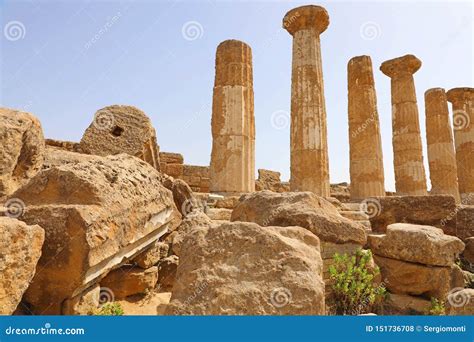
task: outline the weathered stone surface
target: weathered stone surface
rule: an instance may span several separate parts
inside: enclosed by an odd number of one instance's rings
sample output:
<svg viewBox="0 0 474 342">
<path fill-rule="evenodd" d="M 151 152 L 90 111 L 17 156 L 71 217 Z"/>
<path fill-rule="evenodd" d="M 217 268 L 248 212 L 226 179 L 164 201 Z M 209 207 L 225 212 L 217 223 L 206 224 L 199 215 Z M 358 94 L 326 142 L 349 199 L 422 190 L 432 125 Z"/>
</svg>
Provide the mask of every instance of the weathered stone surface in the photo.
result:
<svg viewBox="0 0 474 342">
<path fill-rule="evenodd" d="M 217 46 L 215 70 L 216 70 L 213 94 L 212 123 L 212 134 L 213 140 L 210 167 L 210 190 L 214 192 L 250 192 L 255 190 L 255 133 L 253 89 L 252 54 L 250 46 L 238 40 L 226 40 Z"/>
<path fill-rule="evenodd" d="M 146 293 L 154 289 L 158 280 L 158 267 L 155 266 L 144 270 L 140 268 L 131 266 L 124 266 L 111 272 L 100 282 L 101 287 L 109 289 L 113 295 L 114 299 L 122 299 L 133 295 Z"/>
<path fill-rule="evenodd" d="M 456 215 L 456 236 L 463 240 L 474 236 L 474 205 L 466 206 L 462 205 L 457 208 Z"/>
<path fill-rule="evenodd" d="M 94 312 L 94 310 L 98 308 L 100 303 L 100 287 L 97 283 L 79 295 L 71 299 L 67 299 L 64 303 L 62 307 L 62 315 L 88 315 Z"/>
<path fill-rule="evenodd" d="M 46 147 L 51 147 L 64 151 L 82 153 L 82 152 L 80 148 L 80 144 L 75 142 L 67 141 L 63 141 L 51 139 L 45 139 L 45 143 Z"/>
<path fill-rule="evenodd" d="M 262 226 L 298 226 L 306 228 L 316 235 L 323 241 L 327 241 L 337 243 L 342 243 L 353 242 L 362 245 L 366 243 L 366 234 L 363 226 L 341 216 L 336 208 L 326 200 L 310 192 L 291 192 L 278 194 L 270 191 L 264 191 L 242 196 L 239 203 L 234 210 L 232 214 L 231 221 L 235 221 L 254 222 Z"/>
<path fill-rule="evenodd" d="M 193 192 L 187 183 L 182 180 L 177 179 L 173 181 L 172 189 L 173 197 L 176 206 L 183 216 L 187 215 L 192 209 L 191 207 L 194 199 Z"/>
<path fill-rule="evenodd" d="M 155 244 L 137 256 L 133 260 L 137 265 L 143 269 L 147 269 L 157 264 L 163 258 L 167 257 L 169 249 L 169 245 L 163 242 L 157 241 Z"/>
<path fill-rule="evenodd" d="M 183 179 L 191 188 L 194 192 L 209 193 L 210 191 L 210 167 L 206 166 L 188 165 L 183 165 L 183 175 L 178 178 Z"/>
<path fill-rule="evenodd" d="M 258 179 L 256 180 L 255 189 L 256 191 L 267 190 L 278 192 L 286 192 L 291 190 L 288 185 L 281 182 L 280 177 L 280 172 L 272 171 L 271 170 L 259 169 L 258 172 Z"/>
<path fill-rule="evenodd" d="M 206 213 L 212 220 L 225 220 L 230 221 L 232 213 L 232 210 L 230 209 L 218 208 L 211 208 L 207 210 Z"/>
<path fill-rule="evenodd" d="M 230 315 L 304 314 L 313 315 L 324 314 L 324 285 L 321 279 L 322 265 L 319 249 L 319 238 L 300 227 L 262 227 L 252 223 L 235 222 L 223 224 L 216 227 L 203 227 L 193 229 L 185 236 L 170 305 L 167 309 L 167 314 Z"/>
<path fill-rule="evenodd" d="M 456 217 L 457 209 L 454 197 L 447 195 L 434 195 L 430 196 L 399 196 L 377 197 L 371 202 L 369 216 L 373 232 L 385 232 L 388 225 L 395 223 L 408 223 L 435 226 L 444 230 L 446 234 L 456 235 Z"/>
<path fill-rule="evenodd" d="M 41 250 L 44 240 L 44 231 L 39 225 L 27 225 L 23 222 L 9 217 L 0 217 L 0 315 L 9 315 L 13 313 L 20 302 L 25 291 L 28 287 L 35 273 L 38 261 L 41 255 Z"/>
<path fill-rule="evenodd" d="M 449 315 L 474 315 L 474 289 L 459 289 L 459 291 L 452 292 L 448 298 L 447 304 L 446 306 L 446 310 Z"/>
<path fill-rule="evenodd" d="M 182 154 L 177 153 L 163 152 L 159 152 L 160 162 L 160 163 L 175 164 L 182 164 L 184 163 L 184 159 Z"/>
<path fill-rule="evenodd" d="M 423 161 L 422 146 L 418 110 L 413 75 L 421 66 L 421 61 L 413 55 L 406 55 L 394 59 L 383 62 L 380 69 L 384 74 L 391 78 L 392 126 L 393 133 L 392 140 L 393 147 L 396 190 L 398 195 L 424 195 L 427 193 L 426 176 Z"/>
<path fill-rule="evenodd" d="M 52 146 L 46 146 L 44 157 L 44 160 L 42 168 L 44 169 L 48 169 L 52 167 L 59 166 L 66 164 L 75 164 L 81 162 L 88 161 L 92 161 L 96 159 L 96 156 L 63 150 L 59 148 Z"/>
<path fill-rule="evenodd" d="M 30 179 L 41 169 L 43 161 L 45 145 L 41 124 L 37 118 L 28 113 L 6 108 L 0 108 L 0 199 L 12 193 Z"/>
<path fill-rule="evenodd" d="M 311 191 L 318 195 L 326 197 L 330 194 L 328 151 L 327 142 L 327 125 L 320 42 L 320 34 L 326 30 L 329 24 L 329 16 L 326 10 L 319 6 L 310 5 L 291 9 L 283 19 L 283 27 L 293 36 L 291 108 L 291 173 L 290 186 L 292 191 Z"/>
<path fill-rule="evenodd" d="M 160 171 L 159 154 L 159 150 L 156 139 L 156 133 L 150 120 L 144 112 L 134 106 L 112 105 L 101 109 L 95 113 L 94 120 L 85 132 L 81 140 L 80 145 L 81 150 L 85 153 L 103 156 L 125 153 L 139 158 L 147 162 L 156 169 Z"/>
<path fill-rule="evenodd" d="M 108 272 L 139 253 L 152 244 L 168 230 L 173 230 L 172 221 L 179 214 L 174 204 L 171 192 L 161 185 L 161 175 L 153 167 L 137 158 L 123 154 L 115 156 L 101 157 L 96 156 L 85 161 L 54 166 L 39 173 L 26 185 L 12 195 L 26 203 L 26 208 L 20 219 L 29 224 L 38 224 L 45 229 L 46 237 L 37 273 L 24 297 L 34 311 L 49 314 L 59 314 L 62 301 L 76 296 L 96 282 Z"/>
<path fill-rule="evenodd" d="M 343 203 L 345 203 L 349 202 L 351 198 L 350 191 L 348 183 L 344 182 L 343 183 L 333 184 L 330 185 L 330 196 L 335 198 L 339 201 Z"/>
<path fill-rule="evenodd" d="M 453 113 L 453 123 L 456 152 L 457 167 L 459 188 L 461 195 L 470 200 L 465 204 L 474 204 L 474 115 L 474 88 L 456 88 L 452 89 L 447 92 L 447 99 L 452 103 Z"/>
<path fill-rule="evenodd" d="M 389 294 L 388 300 L 384 301 L 384 308 L 383 315 L 426 315 L 429 309 L 431 304 L 430 300 L 418 297 L 408 295 L 398 294 Z"/>
<path fill-rule="evenodd" d="M 452 129 L 450 124 L 447 98 L 444 89 L 440 88 L 433 88 L 425 92 L 426 135 L 427 139 L 430 177 L 432 187 L 429 194 L 448 194 L 453 196 L 459 204 L 460 198 L 458 186 L 456 158 L 454 147 Z"/>
<path fill-rule="evenodd" d="M 463 259 L 467 262 L 473 267 L 470 268 L 474 268 L 474 237 L 470 237 L 465 240 L 465 248 L 462 255 Z"/>
<path fill-rule="evenodd" d="M 182 155 L 177 153 L 159 152 L 160 167 L 160 171 L 170 176 L 178 178 L 182 178 L 184 174 L 184 159 Z"/>
<path fill-rule="evenodd" d="M 374 255 L 375 263 L 379 266 L 385 287 L 392 293 L 400 294 L 417 295 L 422 296 L 428 299 L 434 297 L 444 301 L 451 289 L 464 286 L 464 277 L 461 269 L 455 265 L 448 267 L 437 267 L 422 265 Z"/>
<path fill-rule="evenodd" d="M 215 204 L 215 208 L 233 209 L 238 203 L 239 201 L 240 196 L 227 196 L 222 199 L 218 199 Z"/>
<path fill-rule="evenodd" d="M 379 120 L 374 80 L 372 68 L 372 62 L 370 56 L 359 56 L 351 59 L 348 64 L 348 102 L 349 124 L 350 166 L 351 188 L 351 198 L 354 200 L 362 200 L 369 197 L 385 195 L 383 159 Z"/>
<path fill-rule="evenodd" d="M 199 227 L 209 227 L 214 224 L 211 219 L 202 211 L 194 211 L 189 215 L 185 217 L 181 223 L 174 232 L 170 234 L 169 239 L 172 243 L 171 254 L 181 255 L 181 249 L 184 238 L 192 229 Z"/>
<path fill-rule="evenodd" d="M 397 223 L 388 226 L 386 234 L 368 236 L 368 244 L 373 253 L 377 255 L 400 260 L 436 266 L 449 266 L 453 265 L 457 257 L 464 249 L 464 243 L 458 238 L 453 236 L 445 235 L 441 229 L 429 226 L 415 225 L 411 224 Z"/>
<path fill-rule="evenodd" d="M 171 291 L 175 282 L 176 275 L 177 269 L 179 262 L 179 257 L 175 255 L 167 257 L 160 261 L 158 265 L 158 284 L 160 292 L 166 292 Z"/>
</svg>

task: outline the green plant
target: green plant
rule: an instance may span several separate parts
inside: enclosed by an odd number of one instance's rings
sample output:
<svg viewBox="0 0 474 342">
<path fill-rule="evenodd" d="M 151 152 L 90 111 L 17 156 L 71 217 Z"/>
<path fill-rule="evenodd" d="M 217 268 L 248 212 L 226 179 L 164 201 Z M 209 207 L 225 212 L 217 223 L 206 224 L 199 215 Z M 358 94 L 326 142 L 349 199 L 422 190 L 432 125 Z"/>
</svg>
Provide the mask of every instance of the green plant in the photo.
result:
<svg viewBox="0 0 474 342">
<path fill-rule="evenodd" d="M 371 265 L 372 255 L 370 251 L 366 251 L 358 250 L 355 255 L 341 254 L 336 253 L 333 258 L 334 264 L 329 267 L 330 278 L 333 281 L 332 288 L 334 294 L 335 310 L 335 314 L 352 315 L 356 315 L 370 312 L 375 306 L 383 301 L 386 295 L 386 290 L 383 284 L 378 285 L 374 284 L 374 277 L 381 273 L 379 267 Z"/>
<path fill-rule="evenodd" d="M 124 311 L 120 303 L 115 302 L 111 302 L 105 304 L 99 308 L 92 312 L 92 315 L 105 316 L 120 316 L 124 315 Z"/>
<path fill-rule="evenodd" d="M 430 306 L 427 310 L 426 314 L 429 315 L 437 315 L 437 316 L 441 315 L 445 315 L 445 307 L 444 302 L 439 300 L 436 298 L 432 297 L 431 300 Z"/>
</svg>

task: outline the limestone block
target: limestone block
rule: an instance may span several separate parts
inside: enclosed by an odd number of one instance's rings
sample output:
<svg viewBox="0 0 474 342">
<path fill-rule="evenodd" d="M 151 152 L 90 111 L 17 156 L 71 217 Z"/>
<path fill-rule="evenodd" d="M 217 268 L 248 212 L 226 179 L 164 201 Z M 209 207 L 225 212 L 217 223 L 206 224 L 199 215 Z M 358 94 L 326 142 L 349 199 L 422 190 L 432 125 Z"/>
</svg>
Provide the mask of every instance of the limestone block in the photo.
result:
<svg viewBox="0 0 474 342">
<path fill-rule="evenodd" d="M 353 221 L 341 216 L 336 208 L 330 203 L 324 199 L 310 192 L 298 192 L 276 193 L 269 191 L 262 191 L 242 196 L 239 202 L 232 213 L 231 221 L 235 221 L 254 222 L 262 226 L 298 226 L 306 228 L 316 235 L 323 241 L 338 243 L 355 243 L 360 245 L 364 245 L 366 241 L 366 233 L 364 227 Z"/>
<path fill-rule="evenodd" d="M 392 293 L 422 296 L 428 299 L 434 297 L 440 300 L 445 300 L 451 289 L 458 287 L 464 287 L 464 280 L 462 270 L 454 264 L 449 267 L 442 267 L 430 266 L 393 259 L 374 255 L 375 262 L 380 268 L 383 283 L 388 290 Z"/>
<path fill-rule="evenodd" d="M 324 284 L 321 277 L 322 271 L 322 263 L 319 251 L 319 238 L 301 227 L 262 227 L 253 223 L 233 222 L 214 227 L 205 226 L 193 229 L 185 235 L 179 259 L 187 261 L 179 264 L 170 304 L 167 309 L 167 314 L 204 315 L 278 315 L 297 314 L 318 315 L 325 313 L 324 296 Z"/>
<path fill-rule="evenodd" d="M 456 220 L 456 214 L 458 210 L 456 204 L 454 197 L 446 195 L 433 195 L 429 196 L 399 196 L 377 197 L 372 200 L 368 205 L 369 216 L 373 232 L 385 232 L 387 226 L 393 223 L 408 223 L 434 226 L 443 229 L 446 234 L 457 235 Z"/>
<path fill-rule="evenodd" d="M 400 223 L 388 225 L 386 234 L 368 236 L 368 244 L 373 253 L 377 255 L 404 261 L 418 263 L 435 266 L 451 266 L 465 247 L 464 243 L 459 239 L 453 236 L 445 235 L 441 229 L 435 227 Z"/>
<path fill-rule="evenodd" d="M 100 285 L 96 284 L 91 287 L 87 289 L 82 293 L 73 298 L 65 300 L 62 309 L 62 315 L 88 315 L 94 312 L 94 310 L 98 308 L 100 304 Z"/>
<path fill-rule="evenodd" d="M 0 199 L 10 194 L 23 185 L 39 171 L 43 164 L 45 145 L 42 128 L 38 119 L 29 113 L 7 108 L 0 108 Z"/>
<path fill-rule="evenodd" d="M 140 268 L 131 266 L 124 266 L 109 273 L 105 278 L 101 280 L 100 285 L 110 290 L 114 297 L 114 299 L 122 299 L 132 295 L 143 294 L 154 289 L 158 280 L 158 267 L 155 266 L 144 270 Z"/>
<path fill-rule="evenodd" d="M 5 217 L 0 217 L 0 315 L 10 315 L 14 312 L 21 300 L 24 293 L 27 289 L 37 269 L 37 263 L 41 255 L 42 246 L 44 241 L 44 231 L 39 225 L 27 225 L 23 222 L 13 218 Z"/>
<path fill-rule="evenodd" d="M 169 230 L 173 230 L 180 215 L 174 204 L 172 193 L 161 185 L 162 176 L 153 167 L 137 158 L 122 154 L 108 157 L 89 156 L 85 161 L 54 166 L 39 173 L 26 185 L 12 195 L 25 203 L 26 207 L 20 219 L 29 224 L 39 224 L 45 229 L 46 237 L 38 267 L 41 271 L 37 273 L 24 297 L 34 311 L 49 314 L 59 314 L 61 303 L 66 299 L 75 297 L 98 281 L 112 269 L 117 267 L 148 247 Z"/>
</svg>

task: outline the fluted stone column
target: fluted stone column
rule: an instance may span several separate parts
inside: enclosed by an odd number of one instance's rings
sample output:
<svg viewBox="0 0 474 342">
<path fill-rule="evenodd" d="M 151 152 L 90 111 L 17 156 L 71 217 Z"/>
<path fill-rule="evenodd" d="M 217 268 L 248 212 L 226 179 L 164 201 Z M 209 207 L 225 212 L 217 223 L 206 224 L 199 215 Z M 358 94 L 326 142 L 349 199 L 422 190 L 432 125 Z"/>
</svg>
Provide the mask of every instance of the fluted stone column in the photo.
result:
<svg viewBox="0 0 474 342">
<path fill-rule="evenodd" d="M 406 55 L 401 57 L 386 61 L 381 65 L 380 69 L 383 73 L 391 78 L 392 124 L 393 135 L 392 140 L 393 148 L 396 191 L 398 195 L 427 195 L 427 190 L 425 170 L 423 163 L 422 145 L 420 131 L 419 117 L 413 75 L 421 66 L 421 61 L 413 55 Z"/>
<path fill-rule="evenodd" d="M 349 126 L 350 158 L 350 174 L 351 182 L 350 187 L 352 200 L 359 200 L 375 196 L 385 196 L 383 159 L 379 119 L 377 108 L 377 104 L 371 58 L 368 56 L 359 56 L 351 59 L 348 64 L 348 104 Z"/>
<path fill-rule="evenodd" d="M 210 168 L 210 191 L 230 193 L 251 192 L 255 190 L 255 135 L 252 57 L 251 48 L 243 42 L 235 40 L 226 40 L 217 47 L 215 73 L 215 82 L 213 92 L 212 125 L 212 131 L 213 141 Z"/>
<path fill-rule="evenodd" d="M 448 91 L 447 94 L 448 101 L 452 103 L 453 115 L 453 124 L 458 176 L 459 188 L 463 202 L 467 204 L 474 204 L 474 88 L 465 88 L 455 88 Z"/>
<path fill-rule="evenodd" d="M 447 99 L 444 89 L 440 88 L 435 88 L 425 91 L 425 98 L 426 130 L 430 176 L 432 188 L 431 189 L 431 194 L 449 194 L 453 196 L 459 204 L 460 201 L 457 176 L 456 156 L 454 148 L 453 137 L 449 117 L 449 113 Z"/>
<path fill-rule="evenodd" d="M 327 12 L 323 7 L 310 5 L 296 8 L 288 12 L 283 19 L 283 27 L 293 36 L 291 106 L 291 173 L 290 186 L 292 191 L 311 191 L 320 196 L 330 196 L 326 116 L 320 44 L 320 34 L 325 31 L 329 24 L 329 17 Z"/>
</svg>

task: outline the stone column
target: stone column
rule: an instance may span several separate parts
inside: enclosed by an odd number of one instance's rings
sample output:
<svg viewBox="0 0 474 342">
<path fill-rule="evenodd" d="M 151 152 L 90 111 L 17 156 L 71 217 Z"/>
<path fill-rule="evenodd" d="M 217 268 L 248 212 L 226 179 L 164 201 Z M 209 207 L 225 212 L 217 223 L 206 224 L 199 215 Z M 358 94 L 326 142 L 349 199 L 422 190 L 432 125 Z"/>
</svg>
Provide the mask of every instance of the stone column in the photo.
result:
<svg viewBox="0 0 474 342">
<path fill-rule="evenodd" d="M 446 94 L 443 88 L 434 88 L 426 91 L 425 96 L 426 131 L 430 176 L 432 188 L 431 189 L 431 194 L 452 194 L 459 204 L 460 200 L 458 187 L 456 158 L 451 127 L 449 117 L 449 113 Z"/>
<path fill-rule="evenodd" d="M 311 191 L 320 196 L 329 196 L 330 192 L 326 118 L 320 44 L 320 34 L 325 31 L 329 24 L 329 17 L 327 12 L 324 8 L 310 5 L 296 8 L 288 12 L 283 19 L 283 26 L 293 37 L 292 70 L 291 105 L 291 173 L 290 185 L 292 191 Z"/>
<path fill-rule="evenodd" d="M 458 175 L 459 189 L 463 203 L 470 204 L 474 204 L 474 88 L 455 88 L 448 91 L 447 94 L 448 101 L 452 103 L 453 115 L 453 124 L 455 145 L 456 149 L 457 171 Z"/>
<path fill-rule="evenodd" d="M 255 135 L 252 57 L 251 48 L 243 42 L 236 40 L 226 40 L 217 47 L 215 71 L 215 80 L 213 92 L 212 123 L 212 133 L 213 141 L 210 168 L 210 191 L 230 193 L 251 192 L 255 191 Z"/>
<path fill-rule="evenodd" d="M 377 109 L 377 104 L 371 58 L 368 56 L 359 56 L 351 59 L 348 64 L 348 104 L 349 126 L 350 158 L 350 172 L 351 182 L 350 187 L 351 199 L 356 200 L 362 200 L 369 197 L 378 196 L 385 196 L 383 159 L 379 119 Z"/>
<path fill-rule="evenodd" d="M 421 66 L 421 61 L 413 55 L 405 55 L 405 56 L 386 61 L 381 65 L 380 69 L 383 73 L 391 78 L 392 124 L 393 136 L 392 135 L 396 189 L 397 195 L 427 195 L 427 190 L 425 170 L 423 163 L 422 145 L 420 131 L 419 117 L 413 75 Z"/>
</svg>

